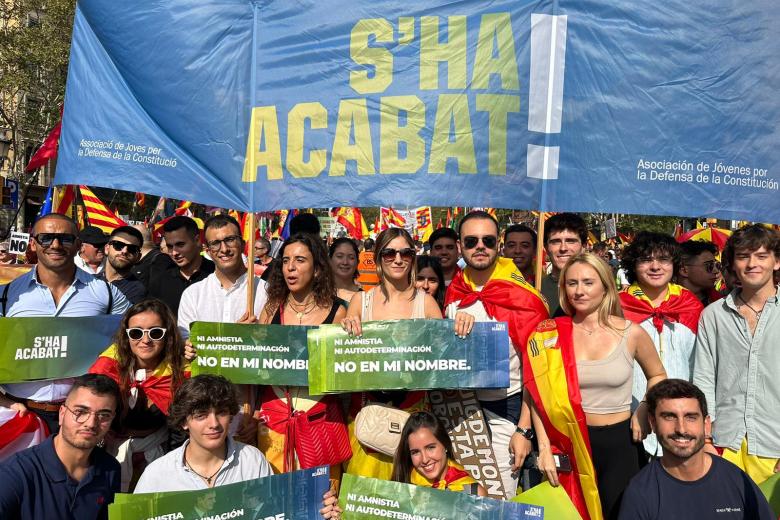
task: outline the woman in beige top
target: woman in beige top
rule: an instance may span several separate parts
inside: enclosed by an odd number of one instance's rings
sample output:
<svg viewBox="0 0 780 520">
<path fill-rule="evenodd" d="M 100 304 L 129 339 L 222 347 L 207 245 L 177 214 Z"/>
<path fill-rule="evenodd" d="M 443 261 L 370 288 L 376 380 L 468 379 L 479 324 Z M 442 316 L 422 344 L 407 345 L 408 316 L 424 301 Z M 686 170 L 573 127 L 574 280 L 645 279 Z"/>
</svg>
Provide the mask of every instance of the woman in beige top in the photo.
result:
<svg viewBox="0 0 780 520">
<path fill-rule="evenodd" d="M 538 330 L 558 330 L 558 348 L 566 348 L 571 345 L 576 363 L 577 381 L 566 381 L 571 385 L 577 385 L 582 399 L 581 408 L 584 413 L 604 519 L 617 517 L 620 496 L 631 478 L 640 468 L 640 458 L 643 453 L 641 442 L 650 430 L 644 401 L 632 416 L 630 409 L 634 359 L 638 362 L 648 381 L 647 390 L 667 376 L 650 337 L 640 326 L 624 319 L 610 267 L 600 258 L 590 253 L 583 253 L 570 259 L 562 270 L 559 280 L 559 301 L 567 317 L 557 318 L 554 325 L 542 324 Z M 553 485 L 559 484 L 552 449 L 559 453 L 566 451 L 551 442 L 538 409 L 539 403 L 533 402 L 532 416 L 539 445 L 538 465 Z M 582 461 L 577 461 L 577 467 L 583 466 Z M 571 337 L 559 337 L 565 334 Z"/>
</svg>

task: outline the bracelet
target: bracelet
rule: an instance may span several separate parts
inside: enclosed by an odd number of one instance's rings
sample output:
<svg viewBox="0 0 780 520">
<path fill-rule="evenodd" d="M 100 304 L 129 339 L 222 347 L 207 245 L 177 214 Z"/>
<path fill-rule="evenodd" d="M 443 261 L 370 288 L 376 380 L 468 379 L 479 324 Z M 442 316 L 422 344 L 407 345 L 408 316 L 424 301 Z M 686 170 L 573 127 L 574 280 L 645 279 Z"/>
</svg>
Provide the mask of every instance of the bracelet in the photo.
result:
<svg viewBox="0 0 780 520">
<path fill-rule="evenodd" d="M 534 431 L 530 428 L 523 428 L 517 425 L 516 429 L 516 433 L 520 434 L 525 438 L 529 440 L 532 440 L 535 436 Z"/>
</svg>

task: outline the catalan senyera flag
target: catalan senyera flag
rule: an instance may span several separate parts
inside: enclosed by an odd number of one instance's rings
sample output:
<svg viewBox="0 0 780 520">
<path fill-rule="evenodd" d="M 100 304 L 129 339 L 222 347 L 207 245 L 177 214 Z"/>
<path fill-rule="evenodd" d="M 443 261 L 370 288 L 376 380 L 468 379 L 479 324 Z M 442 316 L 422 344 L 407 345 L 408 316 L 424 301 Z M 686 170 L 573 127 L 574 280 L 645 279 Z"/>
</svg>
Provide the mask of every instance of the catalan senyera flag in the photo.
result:
<svg viewBox="0 0 780 520">
<path fill-rule="evenodd" d="M 73 203 L 75 199 L 75 186 L 71 185 L 67 185 L 65 186 L 61 186 L 56 188 L 54 193 L 53 212 L 71 217 L 73 219 Z"/>
<path fill-rule="evenodd" d="M 427 242 L 434 229 L 432 218 L 432 213 L 430 205 L 416 208 L 417 233 L 419 238 L 422 242 Z"/>
<path fill-rule="evenodd" d="M 384 230 L 390 227 L 397 227 L 404 228 L 406 223 L 405 218 L 393 208 L 389 208 L 381 207 L 380 211 L 381 229 Z"/>
<path fill-rule="evenodd" d="M 340 207 L 335 209 L 332 213 L 336 220 L 346 228 L 348 234 L 353 238 L 361 240 L 368 237 L 369 233 L 368 228 L 360 210 L 355 207 Z"/>
<path fill-rule="evenodd" d="M 98 198 L 87 186 L 81 185 L 80 188 L 82 199 L 86 208 L 88 225 L 97 227 L 109 234 L 117 227 L 128 225 L 121 219 L 102 202 Z"/>
</svg>

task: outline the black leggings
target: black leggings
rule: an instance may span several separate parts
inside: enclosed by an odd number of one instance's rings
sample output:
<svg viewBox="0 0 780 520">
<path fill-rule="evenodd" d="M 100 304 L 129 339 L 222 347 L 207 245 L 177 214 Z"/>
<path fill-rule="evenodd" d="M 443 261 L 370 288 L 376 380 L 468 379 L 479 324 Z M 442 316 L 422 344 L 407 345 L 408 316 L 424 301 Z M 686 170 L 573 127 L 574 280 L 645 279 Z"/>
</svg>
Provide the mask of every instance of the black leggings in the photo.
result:
<svg viewBox="0 0 780 520">
<path fill-rule="evenodd" d="M 633 444 L 630 426 L 630 418 L 622 422 L 606 426 L 588 426 L 588 430 L 599 494 L 604 518 L 608 520 L 618 517 L 622 495 L 630 480 L 640 470 L 639 459 L 640 455 L 644 452 L 642 444 Z"/>
</svg>

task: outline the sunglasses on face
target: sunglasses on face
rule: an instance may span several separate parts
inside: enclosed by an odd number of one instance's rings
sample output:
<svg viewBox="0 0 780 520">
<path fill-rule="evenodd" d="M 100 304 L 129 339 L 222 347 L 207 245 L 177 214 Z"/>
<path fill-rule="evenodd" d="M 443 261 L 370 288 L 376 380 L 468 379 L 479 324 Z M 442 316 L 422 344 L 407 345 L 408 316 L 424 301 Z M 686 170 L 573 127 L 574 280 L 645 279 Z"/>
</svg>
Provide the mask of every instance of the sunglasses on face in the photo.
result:
<svg viewBox="0 0 780 520">
<path fill-rule="evenodd" d="M 120 252 L 126 248 L 129 254 L 136 255 L 140 253 L 140 246 L 132 244 L 126 243 L 120 241 L 112 240 L 107 243 L 112 247 L 115 252 Z"/>
<path fill-rule="evenodd" d="M 389 263 L 395 260 L 397 255 L 400 255 L 402 261 L 411 262 L 415 258 L 416 254 L 415 249 L 409 248 L 404 248 L 399 250 L 391 248 L 385 248 L 380 251 L 380 257 L 384 262 Z"/>
<path fill-rule="evenodd" d="M 688 266 L 696 266 L 698 265 L 703 267 L 707 273 L 720 272 L 722 271 L 722 263 L 715 261 L 708 261 L 701 264 L 685 264 Z"/>
<path fill-rule="evenodd" d="M 463 244 L 466 249 L 474 249 L 481 239 L 482 244 L 488 249 L 495 249 L 497 245 L 497 236 L 484 236 L 480 237 L 474 236 L 468 236 L 463 238 Z"/>
<path fill-rule="evenodd" d="M 55 240 L 58 240 L 61 246 L 66 247 L 70 247 L 75 243 L 76 235 L 69 233 L 39 233 L 33 236 L 36 242 L 43 247 L 47 248 L 51 246 Z"/>
<path fill-rule="evenodd" d="M 137 341 L 141 340 L 143 338 L 144 334 L 148 334 L 149 339 L 154 341 L 158 341 L 163 339 L 166 333 L 167 329 L 160 327 L 153 327 L 149 329 L 137 328 L 127 328 L 126 333 L 129 339 Z"/>
</svg>

